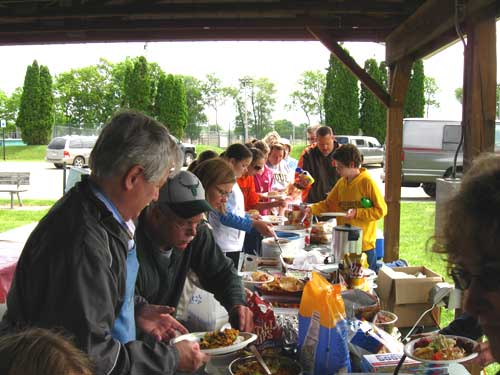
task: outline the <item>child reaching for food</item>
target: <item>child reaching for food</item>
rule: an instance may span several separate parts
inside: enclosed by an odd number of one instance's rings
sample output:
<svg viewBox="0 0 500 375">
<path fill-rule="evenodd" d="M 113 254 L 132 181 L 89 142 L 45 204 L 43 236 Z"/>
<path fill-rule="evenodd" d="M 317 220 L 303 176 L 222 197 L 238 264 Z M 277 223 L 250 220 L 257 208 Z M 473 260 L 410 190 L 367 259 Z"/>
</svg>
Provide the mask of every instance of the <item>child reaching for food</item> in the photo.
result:
<svg viewBox="0 0 500 375">
<path fill-rule="evenodd" d="M 362 242 L 362 249 L 366 254 L 370 269 L 377 271 L 375 246 L 376 238 L 376 222 L 387 214 L 387 206 L 377 186 L 366 169 L 361 167 L 362 157 L 356 146 L 350 144 L 346 144 L 336 150 L 333 155 L 337 171 L 341 177 L 330 192 L 325 200 L 313 204 L 305 210 L 305 214 L 319 215 L 325 212 L 346 212 L 346 216 L 337 218 L 337 225 L 349 224 L 362 228 L 363 233 Z"/>
</svg>

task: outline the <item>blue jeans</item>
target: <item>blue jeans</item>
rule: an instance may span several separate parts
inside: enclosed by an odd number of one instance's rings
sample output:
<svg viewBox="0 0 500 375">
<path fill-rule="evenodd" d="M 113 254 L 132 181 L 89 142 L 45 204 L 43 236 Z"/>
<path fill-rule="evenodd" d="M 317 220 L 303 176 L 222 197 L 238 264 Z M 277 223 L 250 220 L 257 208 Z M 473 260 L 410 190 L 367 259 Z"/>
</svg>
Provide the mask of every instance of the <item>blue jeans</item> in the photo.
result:
<svg viewBox="0 0 500 375">
<path fill-rule="evenodd" d="M 377 273 L 378 273 L 377 256 L 375 248 L 370 250 L 364 251 L 367 256 L 367 260 L 368 262 L 369 268 Z"/>
</svg>

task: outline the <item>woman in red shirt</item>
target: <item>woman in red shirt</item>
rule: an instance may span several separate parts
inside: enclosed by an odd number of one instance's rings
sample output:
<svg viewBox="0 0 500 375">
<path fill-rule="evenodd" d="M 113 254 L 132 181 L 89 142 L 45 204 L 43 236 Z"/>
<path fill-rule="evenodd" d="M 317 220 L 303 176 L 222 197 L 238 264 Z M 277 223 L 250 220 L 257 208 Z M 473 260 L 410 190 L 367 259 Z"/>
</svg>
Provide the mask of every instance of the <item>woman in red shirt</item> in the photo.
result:
<svg viewBox="0 0 500 375">
<path fill-rule="evenodd" d="M 285 200 L 281 199 L 270 201 L 260 201 L 260 198 L 255 189 L 254 176 L 264 169 L 266 158 L 262 151 L 256 148 L 250 148 L 253 156 L 251 164 L 249 165 L 247 173 L 236 180 L 243 194 L 245 203 L 245 211 L 254 210 L 258 210 L 262 215 L 267 214 L 267 209 L 274 207 L 286 207 L 287 203 Z"/>
</svg>

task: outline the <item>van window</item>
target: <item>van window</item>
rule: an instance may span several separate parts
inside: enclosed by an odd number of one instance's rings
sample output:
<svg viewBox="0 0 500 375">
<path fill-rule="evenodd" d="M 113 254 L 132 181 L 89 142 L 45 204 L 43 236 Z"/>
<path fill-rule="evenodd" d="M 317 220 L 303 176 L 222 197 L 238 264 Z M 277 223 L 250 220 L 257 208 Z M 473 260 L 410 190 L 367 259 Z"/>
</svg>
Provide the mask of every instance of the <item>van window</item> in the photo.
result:
<svg viewBox="0 0 500 375">
<path fill-rule="evenodd" d="M 84 139 L 83 138 L 82 143 L 83 148 L 93 148 L 96 141 L 95 139 Z"/>
<path fill-rule="evenodd" d="M 56 137 L 58 138 L 55 138 L 49 143 L 48 148 L 49 149 L 61 150 L 64 149 L 66 141 L 66 139 L 61 137 Z"/>
<path fill-rule="evenodd" d="M 356 139 L 355 141 L 356 146 L 365 146 L 365 141 L 362 139 Z"/>
<path fill-rule="evenodd" d="M 81 139 L 72 139 L 69 144 L 69 148 L 73 149 L 78 148 L 83 148 Z"/>
</svg>

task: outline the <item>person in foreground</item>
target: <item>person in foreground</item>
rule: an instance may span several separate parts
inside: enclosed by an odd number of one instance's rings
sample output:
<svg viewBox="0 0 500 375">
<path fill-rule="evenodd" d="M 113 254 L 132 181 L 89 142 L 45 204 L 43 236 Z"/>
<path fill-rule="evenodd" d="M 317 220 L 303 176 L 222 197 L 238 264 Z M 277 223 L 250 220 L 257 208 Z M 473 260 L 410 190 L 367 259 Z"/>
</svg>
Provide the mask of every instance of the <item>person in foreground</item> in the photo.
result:
<svg viewBox="0 0 500 375">
<path fill-rule="evenodd" d="M 16 333 L 7 335 L 0 337 L 0 374 L 7 375 L 93 375 L 92 364 L 88 357 L 73 345 L 70 341 L 60 334 L 52 331 L 40 328 L 32 328 Z"/>
<path fill-rule="evenodd" d="M 500 241 L 500 156 L 486 154 L 478 157 L 464 176 L 460 189 L 448 202 L 446 206 L 446 221 L 442 235 L 436 238 L 433 248 L 435 252 L 446 254 L 450 273 L 455 282 L 455 286 L 465 291 L 464 296 L 464 310 L 477 319 L 489 341 L 480 345 L 480 363 L 486 363 L 491 362 L 491 356 L 498 362 L 500 358 L 500 255 L 499 247 Z"/>
<path fill-rule="evenodd" d="M 319 215 L 324 212 L 345 212 L 346 216 L 337 218 L 338 225 L 350 224 L 361 228 L 363 232 L 362 245 L 362 251 L 366 253 L 370 269 L 377 271 L 375 246 L 376 238 L 376 222 L 387 214 L 387 206 L 383 197 L 377 186 L 366 169 L 361 167 L 362 157 L 356 146 L 348 144 L 337 149 L 333 154 L 337 171 L 341 178 L 329 193 L 326 199 L 311 205 L 306 211 L 310 211 L 314 215 Z M 364 201 L 370 203 L 363 206 Z"/>
<path fill-rule="evenodd" d="M 205 220 L 204 213 L 213 210 L 205 199 L 205 191 L 199 179 L 193 173 L 182 171 L 174 176 L 161 188 L 158 201 L 145 208 L 140 217 L 136 233 L 138 255 L 140 266 L 136 287 L 139 294 L 151 303 L 176 307 L 179 302 L 188 271 L 193 270 L 204 289 L 214 294 L 216 298 L 228 310 L 232 326 L 240 330 L 249 332 L 253 331 L 253 314 L 245 305 L 245 295 L 241 280 L 230 259 L 226 257 L 216 244 L 212 233 Z M 168 332 L 170 338 L 176 333 L 172 331 Z"/>
<path fill-rule="evenodd" d="M 76 185 L 55 204 L 30 235 L 21 254 L 7 299 L 7 310 L 0 327 L 2 333 L 31 326 L 63 329 L 73 336 L 77 347 L 87 353 L 94 362 L 96 374 L 170 374 L 179 370 L 192 371 L 201 366 L 207 359 L 196 344 L 183 341 L 173 346 L 151 341 L 150 345 L 136 339 L 136 328 L 142 332 L 163 331 L 170 328 L 170 322 L 164 318 L 172 310 L 165 307 L 151 306 L 133 298 L 138 265 L 134 237 L 134 221 L 146 205 L 158 198 L 159 190 L 166 180 L 169 172 L 180 159 L 178 149 L 165 126 L 142 114 L 135 112 L 124 112 L 116 115 L 103 129 L 90 155 L 91 175 Z"/>
</svg>

